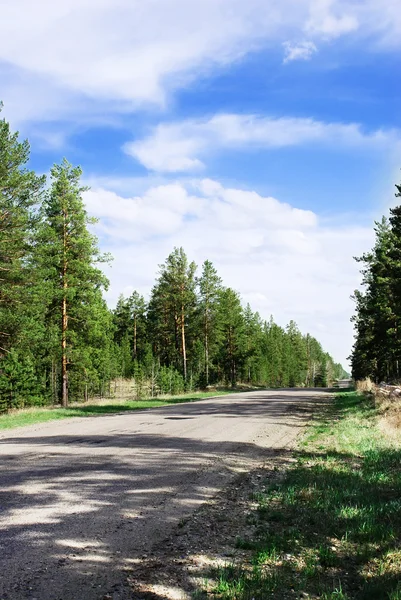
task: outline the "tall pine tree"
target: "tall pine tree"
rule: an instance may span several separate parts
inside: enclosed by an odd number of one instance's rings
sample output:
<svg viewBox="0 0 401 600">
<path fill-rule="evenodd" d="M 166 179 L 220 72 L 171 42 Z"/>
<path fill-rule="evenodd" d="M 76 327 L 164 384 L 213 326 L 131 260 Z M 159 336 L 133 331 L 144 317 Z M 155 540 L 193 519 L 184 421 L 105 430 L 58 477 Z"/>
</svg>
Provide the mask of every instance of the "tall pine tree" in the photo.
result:
<svg viewBox="0 0 401 600">
<path fill-rule="evenodd" d="M 201 340 L 202 340 L 204 349 L 204 373 L 206 386 L 209 385 L 210 377 L 210 367 L 212 363 L 212 358 L 216 352 L 218 341 L 218 328 L 217 324 L 218 312 L 218 305 L 220 294 L 222 290 L 222 281 L 213 265 L 210 261 L 206 260 L 203 264 L 202 273 L 197 282 L 199 290 L 199 305 Z"/>
<path fill-rule="evenodd" d="M 108 328 L 106 308 L 102 302 L 101 293 L 108 283 L 104 275 L 94 264 L 105 259 L 99 252 L 96 239 L 87 228 L 95 221 L 87 216 L 82 197 L 84 189 L 80 184 L 81 171 L 79 167 L 72 167 L 65 159 L 61 165 L 55 165 L 51 171 L 51 187 L 43 206 L 43 221 L 39 235 L 38 254 L 38 262 L 42 271 L 48 304 L 48 327 L 53 327 L 58 343 L 58 354 L 61 365 L 61 404 L 67 407 L 69 398 L 69 373 L 71 368 L 80 374 L 82 381 L 91 367 L 91 329 L 94 325 L 93 315 L 95 310 L 97 321 L 102 315 Z"/>
</svg>

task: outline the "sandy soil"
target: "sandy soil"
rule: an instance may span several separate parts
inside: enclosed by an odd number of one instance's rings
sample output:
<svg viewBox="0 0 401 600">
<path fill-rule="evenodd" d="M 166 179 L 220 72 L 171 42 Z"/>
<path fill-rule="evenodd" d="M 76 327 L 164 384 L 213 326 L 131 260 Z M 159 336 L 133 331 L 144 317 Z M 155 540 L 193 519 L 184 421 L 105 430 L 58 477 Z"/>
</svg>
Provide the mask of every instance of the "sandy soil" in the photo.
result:
<svg viewBox="0 0 401 600">
<path fill-rule="evenodd" d="M 266 474 L 288 457 L 298 435 L 313 410 L 327 395 L 317 391 L 284 390 L 264 392 L 250 392 L 138 412 L 53 422 L 6 432 L 0 435 L 0 600 L 108 600 L 188 598 L 196 578 L 189 574 L 209 550 L 215 553 L 224 540 L 234 536 L 241 503 L 237 491 L 258 483 L 260 468 Z M 231 502 L 230 517 L 216 535 L 213 515 L 226 511 Z"/>
</svg>

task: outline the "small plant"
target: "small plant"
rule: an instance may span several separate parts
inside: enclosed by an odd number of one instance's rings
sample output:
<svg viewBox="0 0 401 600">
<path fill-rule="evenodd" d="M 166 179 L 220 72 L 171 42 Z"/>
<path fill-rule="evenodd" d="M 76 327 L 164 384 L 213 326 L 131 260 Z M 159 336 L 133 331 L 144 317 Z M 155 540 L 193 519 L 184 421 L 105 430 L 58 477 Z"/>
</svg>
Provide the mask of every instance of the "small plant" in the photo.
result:
<svg viewBox="0 0 401 600">
<path fill-rule="evenodd" d="M 388 596 L 389 600 L 401 600 L 401 584 L 399 584 L 396 589 L 391 592 L 390 592 Z"/>
<path fill-rule="evenodd" d="M 321 596 L 321 600 L 350 600 L 349 596 L 343 592 L 341 584 L 338 585 L 340 586 L 332 591 L 333 592 L 326 593 Z"/>
<path fill-rule="evenodd" d="M 339 561 L 336 553 L 329 547 L 325 545 L 320 545 L 318 552 L 318 556 L 320 564 L 324 567 L 333 567 L 337 565 Z"/>
</svg>

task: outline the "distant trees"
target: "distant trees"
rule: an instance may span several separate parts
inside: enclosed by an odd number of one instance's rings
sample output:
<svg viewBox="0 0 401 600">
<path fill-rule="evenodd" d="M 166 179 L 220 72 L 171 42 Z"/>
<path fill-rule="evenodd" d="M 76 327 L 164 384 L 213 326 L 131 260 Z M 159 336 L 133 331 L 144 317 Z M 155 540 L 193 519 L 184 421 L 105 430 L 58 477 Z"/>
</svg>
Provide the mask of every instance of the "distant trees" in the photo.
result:
<svg viewBox="0 0 401 600">
<path fill-rule="evenodd" d="M 148 301 L 135 290 L 128 298 L 120 297 L 114 310 L 109 310 L 102 295 L 109 284 L 98 264 L 109 258 L 100 254 L 97 241 L 90 231 L 93 220 L 87 215 L 82 197 L 81 170 L 65 161 L 51 169 L 49 187 L 45 188 L 46 180 L 26 168 L 30 151 L 28 141 L 21 142 L 5 120 L 0 120 L 0 410 L 28 405 L 60 403 L 66 407 L 71 400 L 86 400 L 90 395 L 107 393 L 111 380 L 117 377 L 134 378 L 136 395 L 180 392 L 219 383 L 234 385 L 238 382 L 278 387 L 293 385 L 326 385 L 343 372 L 314 338 L 302 335 L 293 321 L 284 329 L 271 321 L 265 322 L 248 304 L 244 309 L 238 292 L 224 285 L 213 264 L 206 259 L 199 274 L 197 265 L 189 260 L 183 248 L 174 248 L 161 266 Z M 399 328 L 399 305 L 393 314 L 384 311 L 382 317 L 390 323 L 394 338 Z M 389 258 L 395 274 L 399 251 L 393 243 Z M 369 323 L 371 306 L 364 296 L 359 299 Z M 393 230 L 401 229 L 399 214 L 394 213 Z M 387 284 L 394 299 L 400 292 L 396 285 Z"/>
<path fill-rule="evenodd" d="M 356 305 L 356 311 L 353 318 L 355 330 L 355 341 L 352 357 L 352 370 L 354 378 L 359 379 L 370 377 L 375 381 L 399 379 L 401 375 L 401 219 L 401 206 L 390 209 L 390 220 L 384 218 L 375 224 L 376 241 L 372 250 L 356 260 L 362 264 L 363 291 L 356 290 L 353 297 Z M 401 185 L 397 185 L 396 197 L 401 197 Z"/>
<path fill-rule="evenodd" d="M 194 262 L 189 263 L 183 248 L 175 248 L 173 252 L 168 256 L 164 264 L 160 265 L 159 276 L 151 294 L 149 306 L 149 320 L 154 354 L 159 354 L 166 366 L 172 366 L 181 371 L 184 379 L 187 379 L 189 362 L 194 341 L 191 329 L 196 306 L 195 283 L 196 266 Z"/>
<path fill-rule="evenodd" d="M 120 350 L 124 365 L 124 372 L 128 377 L 138 372 L 152 381 L 154 389 L 161 391 L 192 389 L 218 383 L 234 385 L 238 382 L 276 387 L 297 386 L 326 386 L 344 375 L 343 369 L 322 348 L 318 341 L 309 335 L 304 336 L 292 320 L 285 330 L 272 321 L 266 322 L 248 304 L 244 309 L 238 292 L 224 286 L 213 264 L 209 261 L 203 262 L 201 276 L 196 278 L 197 265 L 189 262 L 183 248 L 175 248 L 160 267 L 159 274 L 148 304 L 135 291 L 134 296 L 140 299 L 141 339 L 145 341 L 146 352 L 134 359 L 134 324 L 129 299 L 120 298 L 114 311 L 115 341 Z"/>
</svg>

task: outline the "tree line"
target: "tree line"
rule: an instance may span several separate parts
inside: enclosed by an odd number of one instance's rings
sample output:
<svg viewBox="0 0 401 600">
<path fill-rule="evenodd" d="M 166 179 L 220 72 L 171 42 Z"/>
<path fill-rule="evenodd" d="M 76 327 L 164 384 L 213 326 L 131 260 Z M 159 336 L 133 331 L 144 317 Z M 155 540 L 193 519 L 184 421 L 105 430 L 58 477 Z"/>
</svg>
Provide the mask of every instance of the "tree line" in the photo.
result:
<svg viewBox="0 0 401 600">
<path fill-rule="evenodd" d="M 363 265 L 361 270 L 363 290 L 355 290 L 353 297 L 357 306 L 353 319 L 355 330 L 355 342 L 351 358 L 353 376 L 357 381 L 368 377 L 377 382 L 399 380 L 401 373 L 401 205 L 390 210 L 390 217 L 375 223 L 375 244 L 371 251 L 355 259 Z M 396 198 L 401 197 L 401 185 L 396 185 Z"/>
<path fill-rule="evenodd" d="M 117 377 L 133 378 L 138 395 L 181 392 L 219 383 L 234 385 L 239 381 L 275 387 L 327 385 L 345 373 L 313 337 L 301 333 L 293 321 L 285 329 L 270 321 L 265 321 L 247 305 L 243 307 L 238 292 L 224 286 L 212 262 L 205 261 L 199 273 L 196 264 L 189 261 L 182 248 L 175 248 L 160 268 L 148 301 L 135 291 L 129 298 L 120 297 L 114 311 L 108 308 L 103 296 L 109 282 L 99 266 L 112 258 L 100 253 L 97 240 L 89 228 L 96 221 L 87 215 L 82 197 L 81 170 L 65 161 L 51 169 L 49 181 L 28 168 L 30 149 L 28 142 L 20 140 L 3 118 L 0 122 L 0 408 L 4 410 L 14 407 L 62 403 L 65 407 L 71 401 L 109 393 L 110 382 Z"/>
</svg>

